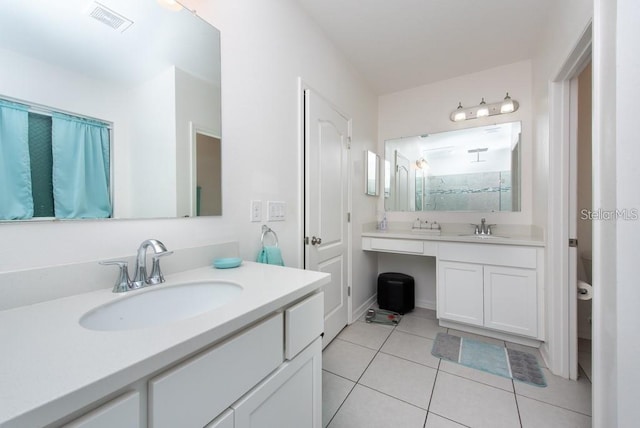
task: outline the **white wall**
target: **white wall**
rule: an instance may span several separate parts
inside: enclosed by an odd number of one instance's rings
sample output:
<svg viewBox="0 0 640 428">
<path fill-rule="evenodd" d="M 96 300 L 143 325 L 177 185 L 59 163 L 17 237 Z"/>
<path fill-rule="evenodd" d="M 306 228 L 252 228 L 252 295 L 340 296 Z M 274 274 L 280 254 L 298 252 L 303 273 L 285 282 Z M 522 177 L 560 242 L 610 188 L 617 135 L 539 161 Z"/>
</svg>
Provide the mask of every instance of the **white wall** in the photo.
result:
<svg viewBox="0 0 640 428">
<path fill-rule="evenodd" d="M 364 196 L 363 153 L 365 149 L 375 150 L 377 126 L 376 118 L 377 98 L 293 0 L 274 0 L 267 2 L 244 0 L 220 0 L 205 2 L 194 0 L 190 2 L 203 18 L 217 26 L 221 31 L 222 67 L 222 105 L 223 216 L 193 219 L 15 223 L 0 225 L 0 272 L 33 267 L 94 260 L 132 254 L 143 239 L 152 237 L 162 240 L 170 250 L 232 240 L 239 240 L 241 257 L 255 260 L 260 244 L 260 223 L 249 223 L 249 200 L 277 200 L 287 202 L 287 221 L 270 224 L 278 234 L 287 266 L 302 266 L 301 180 L 300 99 L 297 80 L 301 78 L 353 118 L 352 158 L 353 162 L 353 292 L 355 309 L 371 297 L 375 289 L 376 257 L 360 250 L 360 233 L 363 224 L 374 220 L 376 199 Z"/>
<path fill-rule="evenodd" d="M 379 97 L 379 132 L 378 150 L 384 154 L 384 140 L 440 132 L 497 123 L 516 121 L 522 121 L 522 211 L 506 213 L 476 213 L 428 212 L 429 220 L 444 223 L 467 223 L 478 222 L 480 217 L 486 217 L 490 223 L 503 224 L 530 224 L 532 215 L 532 150 L 531 79 L 531 61 L 522 61 L 471 74 L 458 77 L 390 94 Z M 460 101 L 465 106 L 478 105 L 483 97 L 487 103 L 500 102 L 507 92 L 521 104 L 517 113 L 459 122 L 453 122 L 449 119 L 451 111 L 455 109 Z M 390 212 L 388 216 L 389 221 L 415 221 L 415 213 Z M 378 209 L 383 210 L 382 197 Z"/>
</svg>

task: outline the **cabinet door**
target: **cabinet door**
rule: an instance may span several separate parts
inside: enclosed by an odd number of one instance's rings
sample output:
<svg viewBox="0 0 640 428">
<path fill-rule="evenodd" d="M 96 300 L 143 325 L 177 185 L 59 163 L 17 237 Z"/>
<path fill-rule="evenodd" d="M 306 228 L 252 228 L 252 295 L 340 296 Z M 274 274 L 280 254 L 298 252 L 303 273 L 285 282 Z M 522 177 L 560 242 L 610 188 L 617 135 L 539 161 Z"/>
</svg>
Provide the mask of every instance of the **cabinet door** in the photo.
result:
<svg viewBox="0 0 640 428">
<path fill-rule="evenodd" d="M 272 374 L 241 399 L 233 405 L 235 422 L 235 428 L 263 428 L 267 427 L 288 428 L 321 428 L 322 420 L 321 398 L 322 394 L 321 379 L 321 339 L 319 338 L 292 360 L 286 362 Z"/>
<path fill-rule="evenodd" d="M 437 314 L 439 318 L 469 324 L 480 326 L 484 325 L 483 310 L 483 265 L 445 261 L 439 261 L 438 266 L 437 305 Z"/>
<path fill-rule="evenodd" d="M 133 391 L 103 405 L 78 419 L 68 424 L 64 425 L 65 428 L 110 428 L 114 427 L 129 428 L 136 428 L 140 427 L 140 393 Z"/>
<path fill-rule="evenodd" d="M 526 336 L 537 337 L 537 286 L 535 270 L 494 266 L 484 266 L 484 272 L 485 294 L 484 293 L 485 321 L 486 327 Z"/>
</svg>

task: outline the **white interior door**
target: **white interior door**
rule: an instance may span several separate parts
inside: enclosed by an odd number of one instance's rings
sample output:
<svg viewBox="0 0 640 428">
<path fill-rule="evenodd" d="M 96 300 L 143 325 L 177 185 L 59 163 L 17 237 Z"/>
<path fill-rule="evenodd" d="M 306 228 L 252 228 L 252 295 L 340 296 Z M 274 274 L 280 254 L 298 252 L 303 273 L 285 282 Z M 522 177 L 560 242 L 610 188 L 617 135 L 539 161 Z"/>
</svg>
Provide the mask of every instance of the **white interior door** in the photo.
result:
<svg viewBox="0 0 640 428">
<path fill-rule="evenodd" d="M 304 92 L 305 150 L 304 230 L 305 238 L 305 269 L 331 273 L 331 282 L 324 287 L 324 304 L 325 318 L 323 347 L 329 343 L 348 322 L 348 253 L 349 155 L 350 121 L 317 94 L 307 88 Z"/>
<path fill-rule="evenodd" d="M 570 83 L 570 106 L 569 110 L 570 118 L 568 157 L 569 164 L 568 171 L 568 217 L 567 222 L 569 235 L 567 240 L 568 258 L 568 271 L 569 293 L 568 297 L 569 307 L 569 375 L 570 379 L 576 380 L 578 376 L 578 341 L 577 312 L 577 220 L 578 216 L 577 195 L 578 191 L 577 178 L 578 161 L 577 163 L 578 135 L 578 78 L 574 77 Z"/>
</svg>

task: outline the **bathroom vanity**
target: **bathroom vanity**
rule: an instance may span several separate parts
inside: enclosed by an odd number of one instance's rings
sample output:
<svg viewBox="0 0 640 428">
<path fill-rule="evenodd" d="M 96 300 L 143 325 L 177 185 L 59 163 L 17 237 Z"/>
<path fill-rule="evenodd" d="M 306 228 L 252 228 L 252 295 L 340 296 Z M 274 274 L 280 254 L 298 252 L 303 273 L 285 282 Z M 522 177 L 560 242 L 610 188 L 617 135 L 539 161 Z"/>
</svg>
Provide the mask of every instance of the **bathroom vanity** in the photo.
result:
<svg viewBox="0 0 640 428">
<path fill-rule="evenodd" d="M 533 236 L 485 236 L 463 235 L 459 233 L 443 233 L 437 236 L 416 234 L 408 230 L 376 231 L 362 233 L 362 248 L 367 251 L 436 257 L 436 310 L 440 325 L 482 334 L 530 345 L 537 345 L 545 339 L 544 324 L 544 240 Z M 416 278 L 416 283 L 420 283 L 420 278 Z"/>
<path fill-rule="evenodd" d="M 209 267 L 168 275 L 166 283 L 126 293 L 112 293 L 109 288 L 22 307 L 0 311 L 0 339 L 4 347 L 0 357 L 0 427 L 62 426 L 90 428 L 115 427 L 247 427 L 252 426 L 321 427 L 321 338 L 324 312 L 321 288 L 329 279 L 328 274 L 246 262 L 238 268 L 218 270 Z M 95 331 L 81 326 L 79 320 L 93 308 L 113 305 L 135 293 L 152 293 L 162 288 L 217 281 L 236 284 L 243 290 L 222 306 L 195 316 L 168 322 L 159 321 L 147 327 L 119 327 L 117 322 Z"/>
</svg>

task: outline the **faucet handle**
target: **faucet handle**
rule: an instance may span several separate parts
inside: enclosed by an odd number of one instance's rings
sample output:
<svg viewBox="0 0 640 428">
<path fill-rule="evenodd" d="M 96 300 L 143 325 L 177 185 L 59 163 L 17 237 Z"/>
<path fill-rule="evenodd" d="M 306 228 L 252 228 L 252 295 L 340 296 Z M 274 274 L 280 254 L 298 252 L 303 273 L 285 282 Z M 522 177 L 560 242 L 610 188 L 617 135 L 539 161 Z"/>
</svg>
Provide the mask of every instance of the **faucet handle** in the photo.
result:
<svg viewBox="0 0 640 428">
<path fill-rule="evenodd" d="M 160 268 L 160 258 L 166 256 L 173 254 L 173 251 L 164 251 L 159 253 L 152 255 L 152 270 L 150 275 L 148 279 L 148 284 L 156 284 L 166 282 Z"/>
<path fill-rule="evenodd" d="M 132 287 L 132 283 L 129 276 L 128 271 L 128 262 L 124 261 L 100 261 L 99 263 L 102 265 L 115 265 L 119 266 L 120 270 L 119 275 L 115 283 L 112 291 L 115 293 L 119 293 L 129 291 Z"/>
</svg>

